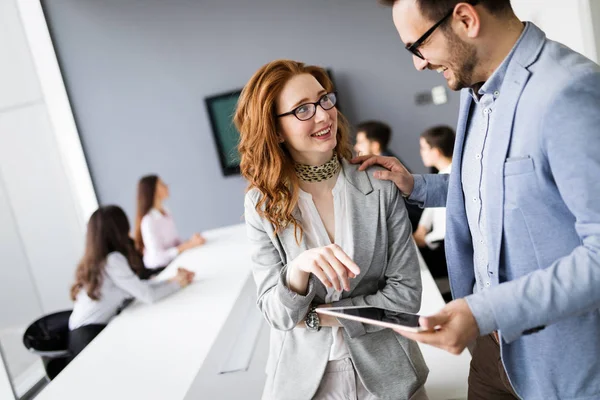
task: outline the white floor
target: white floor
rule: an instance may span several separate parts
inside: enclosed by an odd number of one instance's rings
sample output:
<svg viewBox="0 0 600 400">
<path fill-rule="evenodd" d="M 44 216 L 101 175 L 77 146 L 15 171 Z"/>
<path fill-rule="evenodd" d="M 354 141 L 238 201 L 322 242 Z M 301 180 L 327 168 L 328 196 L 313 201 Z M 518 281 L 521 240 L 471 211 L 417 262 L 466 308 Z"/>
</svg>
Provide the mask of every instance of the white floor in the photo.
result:
<svg viewBox="0 0 600 400">
<path fill-rule="evenodd" d="M 44 375 L 43 365 L 39 356 L 31 353 L 24 347 L 22 340 L 25 327 L 20 328 L 13 328 L 0 330 L 0 342 L 8 374 L 12 384 L 18 395 L 22 395 L 39 381 Z"/>
</svg>

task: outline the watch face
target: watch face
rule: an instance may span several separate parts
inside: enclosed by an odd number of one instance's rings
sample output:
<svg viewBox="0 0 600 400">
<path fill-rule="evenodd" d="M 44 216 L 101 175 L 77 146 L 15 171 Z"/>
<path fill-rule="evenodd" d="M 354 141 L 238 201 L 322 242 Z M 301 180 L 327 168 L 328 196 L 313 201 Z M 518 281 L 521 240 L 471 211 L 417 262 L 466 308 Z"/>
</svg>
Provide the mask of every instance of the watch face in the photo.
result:
<svg viewBox="0 0 600 400">
<path fill-rule="evenodd" d="M 312 311 L 308 313 L 306 318 L 305 323 L 308 328 L 312 330 L 319 330 L 320 326 L 320 323 L 318 315 L 315 311 Z"/>
</svg>

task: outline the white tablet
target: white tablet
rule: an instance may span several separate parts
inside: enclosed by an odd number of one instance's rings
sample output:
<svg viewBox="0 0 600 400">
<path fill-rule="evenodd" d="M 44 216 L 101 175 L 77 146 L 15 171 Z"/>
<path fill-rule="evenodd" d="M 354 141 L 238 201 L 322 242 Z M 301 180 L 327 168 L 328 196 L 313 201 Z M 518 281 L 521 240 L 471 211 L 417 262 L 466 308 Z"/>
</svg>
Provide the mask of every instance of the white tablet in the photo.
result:
<svg viewBox="0 0 600 400">
<path fill-rule="evenodd" d="M 366 306 L 356 306 L 354 307 L 342 307 L 316 308 L 317 313 L 330 315 L 339 318 L 343 318 L 393 329 L 400 329 L 412 332 L 421 332 L 427 330 L 419 325 L 419 321 L 420 315 L 408 313 L 391 311 L 381 308 Z"/>
</svg>

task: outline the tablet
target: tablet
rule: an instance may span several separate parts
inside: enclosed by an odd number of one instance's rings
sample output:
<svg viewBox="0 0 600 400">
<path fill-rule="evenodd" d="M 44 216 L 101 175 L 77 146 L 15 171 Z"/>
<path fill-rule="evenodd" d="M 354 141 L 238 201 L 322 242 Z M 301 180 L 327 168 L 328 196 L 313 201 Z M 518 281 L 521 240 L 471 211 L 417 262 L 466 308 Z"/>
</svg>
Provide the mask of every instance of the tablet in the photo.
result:
<svg viewBox="0 0 600 400">
<path fill-rule="evenodd" d="M 412 332 L 422 332 L 427 330 L 419 325 L 419 321 L 420 315 L 408 313 L 391 311 L 381 308 L 366 306 L 356 306 L 354 307 L 342 307 L 316 308 L 316 312 L 337 317 L 380 326 L 395 329 L 400 329 Z"/>
</svg>

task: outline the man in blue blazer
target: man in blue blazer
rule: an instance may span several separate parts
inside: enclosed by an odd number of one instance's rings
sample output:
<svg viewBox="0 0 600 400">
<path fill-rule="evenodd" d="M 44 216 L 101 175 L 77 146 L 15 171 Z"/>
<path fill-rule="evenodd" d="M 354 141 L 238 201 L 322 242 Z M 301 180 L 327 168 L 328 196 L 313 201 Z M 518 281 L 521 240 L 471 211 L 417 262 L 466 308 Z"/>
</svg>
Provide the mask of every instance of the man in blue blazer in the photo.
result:
<svg viewBox="0 0 600 400">
<path fill-rule="evenodd" d="M 446 252 L 454 300 L 436 315 L 421 320 L 431 332 L 406 336 L 459 354 L 466 345 L 476 340 L 469 380 L 469 399 L 502 399 L 506 398 L 580 400 L 600 399 L 600 67 L 562 44 L 550 41 L 536 25 L 519 21 L 512 11 L 509 0 L 460 1 L 456 0 L 379 0 L 392 6 L 393 21 L 418 70 L 430 69 L 443 73 L 451 89 L 462 91 L 452 174 L 448 175 L 411 175 L 395 158 L 358 158 L 362 169 L 376 163 L 390 170 L 375 173 L 377 178 L 394 181 L 404 196 L 425 207 L 447 206 Z"/>
</svg>

